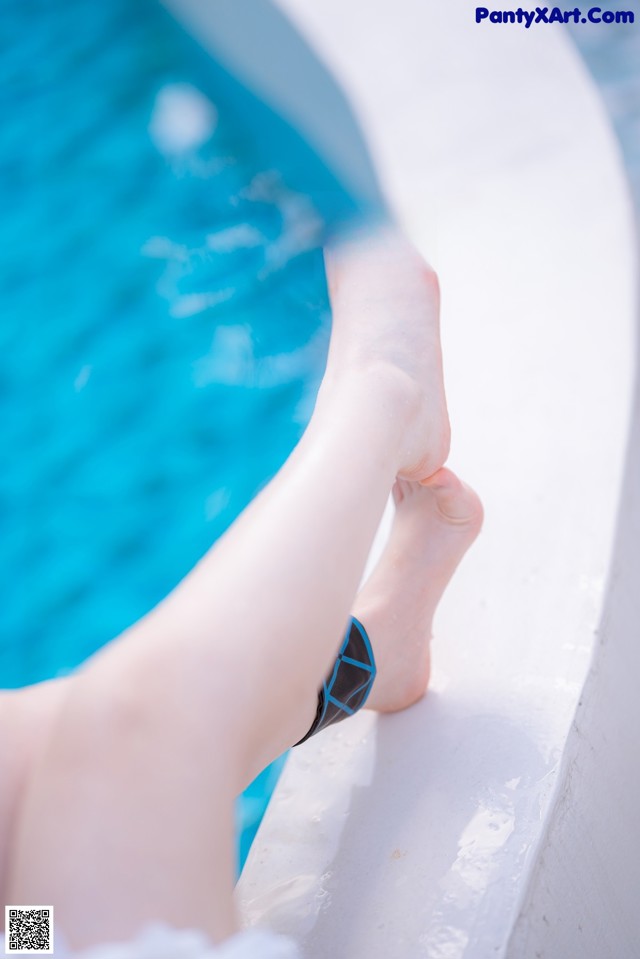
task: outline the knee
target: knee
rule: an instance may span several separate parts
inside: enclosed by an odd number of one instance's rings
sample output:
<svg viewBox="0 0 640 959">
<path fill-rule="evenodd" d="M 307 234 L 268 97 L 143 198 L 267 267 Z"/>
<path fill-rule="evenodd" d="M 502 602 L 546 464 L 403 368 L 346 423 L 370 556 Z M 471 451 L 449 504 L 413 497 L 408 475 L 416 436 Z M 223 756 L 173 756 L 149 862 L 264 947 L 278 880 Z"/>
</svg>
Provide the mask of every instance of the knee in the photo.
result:
<svg viewBox="0 0 640 959">
<path fill-rule="evenodd" d="M 89 677 L 79 674 L 73 687 L 69 689 L 51 726 L 46 747 L 41 754 L 46 764 L 55 764 L 56 769 L 74 777 L 87 773 L 101 765 L 111 765 L 117 756 L 122 760 L 139 739 L 141 731 L 148 721 L 144 704 L 126 684 L 113 688 L 106 688 L 93 682 Z"/>
<path fill-rule="evenodd" d="M 156 774 L 158 770 L 180 767 L 190 757 L 202 757 L 214 755 L 220 766 L 230 766 L 236 738 L 232 712 L 222 696 L 210 696 L 207 702 L 193 683 L 190 690 L 183 677 L 174 674 L 173 686 L 166 677 L 146 677 L 136 668 L 123 673 L 86 675 L 68 697 L 54 730 L 52 748 L 55 752 L 55 764 L 77 779 L 114 777 L 114 781 L 137 781 Z"/>
</svg>

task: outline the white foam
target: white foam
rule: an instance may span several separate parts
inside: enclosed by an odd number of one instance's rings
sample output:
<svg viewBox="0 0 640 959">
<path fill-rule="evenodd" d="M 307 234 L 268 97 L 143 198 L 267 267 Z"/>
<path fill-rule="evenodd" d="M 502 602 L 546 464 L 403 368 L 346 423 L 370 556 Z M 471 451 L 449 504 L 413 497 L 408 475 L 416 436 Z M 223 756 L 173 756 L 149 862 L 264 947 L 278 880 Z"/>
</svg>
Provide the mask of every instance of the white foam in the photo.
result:
<svg viewBox="0 0 640 959">
<path fill-rule="evenodd" d="M 210 139 L 216 129 L 218 120 L 218 112 L 215 106 L 200 90 L 188 83 L 175 83 L 165 85 L 157 94 L 150 122 L 148 127 L 151 138 L 159 151 L 167 155 L 181 154 L 197 149 Z"/>
</svg>

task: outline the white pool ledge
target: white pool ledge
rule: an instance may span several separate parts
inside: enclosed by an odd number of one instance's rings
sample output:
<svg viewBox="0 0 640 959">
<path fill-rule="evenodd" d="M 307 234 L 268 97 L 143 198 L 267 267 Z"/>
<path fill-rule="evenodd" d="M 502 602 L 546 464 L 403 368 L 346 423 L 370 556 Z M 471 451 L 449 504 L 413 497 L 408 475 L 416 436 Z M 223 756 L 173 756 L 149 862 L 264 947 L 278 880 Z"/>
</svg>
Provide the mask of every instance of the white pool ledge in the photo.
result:
<svg viewBox="0 0 640 959">
<path fill-rule="evenodd" d="M 522 923 L 526 903 L 530 923 L 542 921 L 530 899 L 544 865 L 542 853 L 567 780 L 567 742 L 592 659 L 608 583 L 632 402 L 635 349 L 635 249 L 630 205 L 618 151 L 596 91 L 562 29 L 476 26 L 471 5 L 463 0 L 279 0 L 286 12 L 343 86 L 362 125 L 393 209 L 442 278 L 445 366 L 453 430 L 451 464 L 480 491 L 486 507 L 486 530 L 461 568 L 436 620 L 433 689 L 423 702 L 402 714 L 379 719 L 366 713 L 312 740 L 292 756 L 253 849 L 238 890 L 246 922 L 261 921 L 301 939 L 307 959 L 525 958 L 535 937 Z M 285 97 L 280 107 L 304 125 L 304 110 Z M 328 125 L 325 129 L 327 156 L 339 156 Z"/>
</svg>

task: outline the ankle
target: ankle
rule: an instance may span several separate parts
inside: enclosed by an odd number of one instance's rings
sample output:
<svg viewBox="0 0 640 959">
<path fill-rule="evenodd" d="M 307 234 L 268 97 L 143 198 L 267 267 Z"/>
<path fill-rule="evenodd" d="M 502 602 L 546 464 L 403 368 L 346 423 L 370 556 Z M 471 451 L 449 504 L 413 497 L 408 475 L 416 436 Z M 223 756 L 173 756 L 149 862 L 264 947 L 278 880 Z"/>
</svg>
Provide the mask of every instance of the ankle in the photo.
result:
<svg viewBox="0 0 640 959">
<path fill-rule="evenodd" d="M 329 365 L 320 387 L 316 405 L 316 413 L 343 416 L 352 411 L 360 412 L 380 426 L 388 423 L 393 441 L 390 446 L 389 453 L 396 448 L 400 457 L 398 466 L 420 419 L 423 399 L 422 392 L 410 375 L 390 362 L 376 358 L 340 367 L 337 363 Z"/>
</svg>

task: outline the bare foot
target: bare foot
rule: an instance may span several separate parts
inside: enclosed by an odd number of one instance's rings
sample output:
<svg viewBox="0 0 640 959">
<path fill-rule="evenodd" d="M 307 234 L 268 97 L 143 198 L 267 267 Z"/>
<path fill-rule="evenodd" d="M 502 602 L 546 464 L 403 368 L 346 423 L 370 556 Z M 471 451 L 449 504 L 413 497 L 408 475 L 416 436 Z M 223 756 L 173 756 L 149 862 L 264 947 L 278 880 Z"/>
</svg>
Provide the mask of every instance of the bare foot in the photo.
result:
<svg viewBox="0 0 640 959">
<path fill-rule="evenodd" d="M 389 405 L 402 436 L 398 474 L 406 479 L 419 480 L 429 476 L 444 464 L 449 450 L 450 434 L 444 389 L 439 326 L 440 297 L 437 276 L 416 250 L 397 228 L 389 224 L 342 240 L 326 251 L 327 274 L 334 320 L 326 376 L 327 384 L 363 372 L 371 375 L 371 389 L 387 391 Z"/>
<path fill-rule="evenodd" d="M 480 530 L 483 518 L 482 506 L 478 496 L 448 469 L 440 469 L 425 486 L 398 479 L 394 488 L 396 514 L 389 541 L 380 562 L 356 599 L 354 614 L 366 628 L 372 643 L 378 672 L 367 704 L 369 708 L 385 712 L 400 710 L 420 699 L 427 690 L 430 671 L 430 643 L 433 617 L 439 601 L 457 566 Z"/>
</svg>

